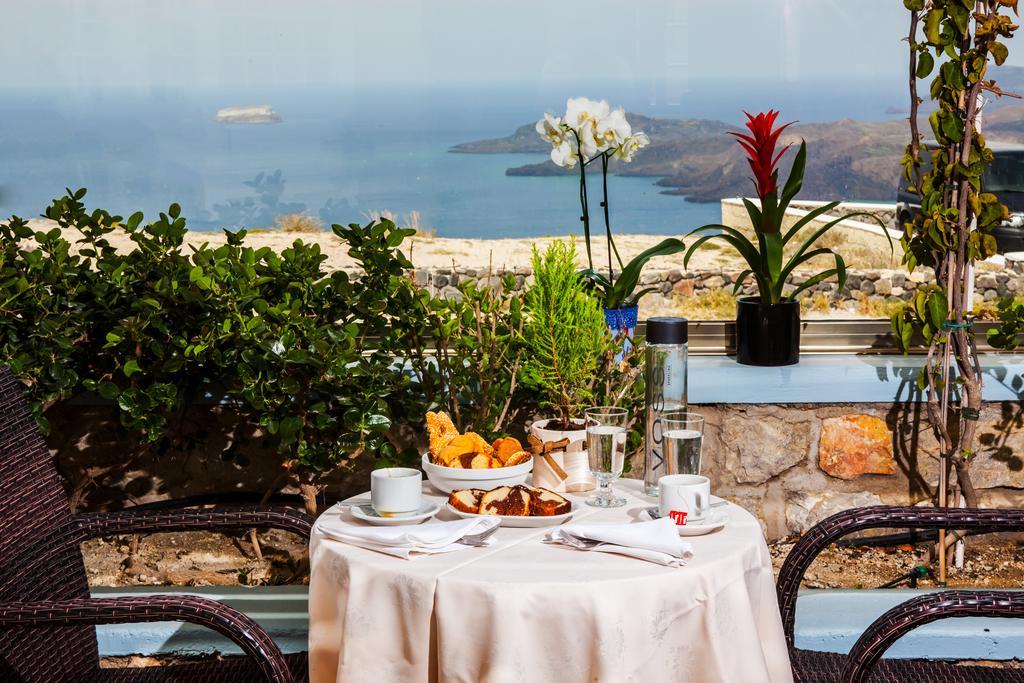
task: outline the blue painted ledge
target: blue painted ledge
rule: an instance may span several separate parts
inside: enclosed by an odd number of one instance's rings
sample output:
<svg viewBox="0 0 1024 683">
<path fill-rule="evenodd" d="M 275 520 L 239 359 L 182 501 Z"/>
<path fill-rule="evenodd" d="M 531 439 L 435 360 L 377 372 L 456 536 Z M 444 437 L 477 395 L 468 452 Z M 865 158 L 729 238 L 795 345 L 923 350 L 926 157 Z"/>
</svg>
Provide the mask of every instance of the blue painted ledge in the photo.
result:
<svg viewBox="0 0 1024 683">
<path fill-rule="evenodd" d="M 809 590 L 799 593 L 796 624 L 796 645 L 805 649 L 846 653 L 869 624 L 886 610 L 910 598 L 929 591 L 907 590 Z M 887 653 L 887 657 L 915 657 L 957 659 L 1024 659 L 1024 620 L 959 618 L 932 623 L 916 630 L 896 643 Z M 146 587 L 126 589 L 97 588 L 93 590 L 94 597 L 137 596 L 168 594 L 196 595 L 220 600 L 244 612 L 267 630 L 285 653 L 306 651 L 308 622 L 306 586 L 248 588 L 242 587 L 193 588 L 185 590 L 157 589 Z M 100 656 L 114 656 L 172 654 L 240 654 L 240 650 L 228 640 L 205 628 L 172 622 L 97 626 Z"/>
<path fill-rule="evenodd" d="M 802 590 L 798 599 L 795 638 L 797 648 L 846 654 L 869 624 L 887 610 L 913 597 L 934 591 L 903 589 L 899 590 Z M 1024 620 L 1000 618 L 956 618 L 937 621 L 918 628 L 897 641 L 886 653 L 886 658 L 982 659 L 993 660 L 1024 659 Z"/>
<path fill-rule="evenodd" d="M 284 653 L 306 652 L 308 648 L 308 592 L 306 586 L 269 586 L 252 588 L 234 586 L 228 587 L 163 588 L 149 587 L 114 588 L 96 588 L 92 590 L 93 597 L 138 597 L 158 595 L 192 595 L 218 600 L 246 614 L 267 630 Z M 160 654 L 202 655 L 218 652 L 226 654 L 241 654 L 241 650 L 227 638 L 204 627 L 176 622 L 155 622 L 149 623 L 100 625 L 96 627 L 100 656 L 125 656 L 137 654 L 148 656 Z"/>
<path fill-rule="evenodd" d="M 689 403 L 697 405 L 710 404 L 864 403 L 888 403 L 917 400 L 919 396 L 915 381 L 925 360 L 925 356 L 826 354 L 805 354 L 797 365 L 771 368 L 744 366 L 725 356 L 691 356 L 689 367 Z M 1024 399 L 1024 354 L 982 354 L 981 360 L 984 373 L 983 397 L 987 401 L 1016 401 Z"/>
</svg>

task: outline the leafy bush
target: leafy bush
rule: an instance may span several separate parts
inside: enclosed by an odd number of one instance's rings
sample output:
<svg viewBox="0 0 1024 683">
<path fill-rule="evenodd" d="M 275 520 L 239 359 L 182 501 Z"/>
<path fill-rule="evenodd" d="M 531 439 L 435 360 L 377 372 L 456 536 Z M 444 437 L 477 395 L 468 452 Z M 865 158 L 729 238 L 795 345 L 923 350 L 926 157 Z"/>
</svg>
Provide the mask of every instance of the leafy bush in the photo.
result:
<svg viewBox="0 0 1024 683">
<path fill-rule="evenodd" d="M 225 245 L 186 244 L 187 224 L 176 204 L 147 224 L 141 212 L 125 218 L 85 207 L 81 189 L 54 201 L 45 213 L 58 227 L 43 231 L 16 217 L 0 225 L 0 355 L 26 386 L 37 421 L 47 430 L 47 411 L 56 403 L 88 391 L 109 400 L 125 438 L 125 465 L 148 448 L 169 453 L 187 406 L 209 399 L 225 401 L 245 433 L 256 431 L 276 450 L 299 483 L 312 511 L 320 475 L 368 455 L 387 463 L 413 463 L 425 410 L 448 410 L 460 428 L 495 437 L 526 421 L 540 407 L 566 415 L 591 402 L 626 406 L 641 425 L 643 392 L 638 352 L 618 363 L 598 302 L 587 293 L 574 265 L 574 248 L 561 242 L 535 258 L 536 285 L 523 294 L 510 276 L 463 281 L 456 299 L 439 298 L 413 285 L 402 243 L 415 232 L 383 219 L 331 228 L 359 266 L 355 272 L 326 272 L 320 246 L 298 240 L 282 251 L 246 245 L 246 231 L 225 231 Z M 129 236 L 133 248 L 117 250 L 110 239 L 113 233 Z"/>
<path fill-rule="evenodd" d="M 365 451 L 396 459 L 403 454 L 391 439 L 393 400 L 408 395 L 409 377 L 395 368 L 388 322 L 389 306 L 414 297 L 404 270 L 412 266 L 398 248 L 412 232 L 382 220 L 367 226 L 332 226 L 362 269 L 361 274 L 325 273 L 320 247 L 297 240 L 283 252 L 245 246 L 245 231 L 228 232 L 225 246 L 183 247 L 187 226 L 176 204 L 148 225 L 138 213 L 125 220 L 101 210 L 87 211 L 82 203 L 84 189 L 54 201 L 45 214 L 60 226 L 45 232 L 32 230 L 17 217 L 0 227 L 3 246 L 0 255 L 0 356 L 27 385 L 37 419 L 46 428 L 45 410 L 55 402 L 88 390 L 112 401 L 122 426 L 148 444 L 168 438 L 171 420 L 184 406 L 204 396 L 225 396 L 242 416 L 260 425 L 268 439 L 305 478 L 350 462 Z M 136 247 L 121 254 L 106 239 L 114 230 L 127 233 Z"/>
<path fill-rule="evenodd" d="M 402 337 L 395 354 L 407 358 L 415 378 L 409 404 L 418 417 L 410 416 L 417 425 L 427 410 L 443 410 L 449 413 L 457 427 L 463 431 L 475 431 L 491 438 L 507 434 L 510 426 L 520 418 L 524 403 L 524 396 L 517 377 L 525 349 L 521 339 L 523 324 L 523 293 L 517 290 L 514 276 L 507 274 L 501 278 L 489 274 L 484 285 L 469 279 L 459 284 L 460 296 L 450 299 L 431 297 L 426 290 L 418 290 L 419 317 L 405 307 L 406 315 L 393 320 L 392 326 Z"/>
</svg>

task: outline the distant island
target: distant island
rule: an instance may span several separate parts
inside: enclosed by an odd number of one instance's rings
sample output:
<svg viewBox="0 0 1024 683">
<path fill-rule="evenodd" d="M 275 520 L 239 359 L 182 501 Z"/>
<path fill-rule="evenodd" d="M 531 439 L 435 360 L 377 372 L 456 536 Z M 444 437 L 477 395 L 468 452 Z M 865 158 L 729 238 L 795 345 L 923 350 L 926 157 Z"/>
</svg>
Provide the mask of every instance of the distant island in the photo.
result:
<svg viewBox="0 0 1024 683">
<path fill-rule="evenodd" d="M 694 202 L 716 202 L 723 198 L 751 194 L 749 172 L 741 149 L 726 132 L 740 130 L 740 126 L 719 121 L 700 119 L 656 119 L 633 113 L 627 115 L 634 129 L 648 132 L 652 144 L 638 153 L 631 165 L 613 163 L 613 172 L 622 175 L 653 177 L 664 194 L 681 195 Z M 785 131 L 780 144 L 798 145 L 802 138 L 808 143 L 807 171 L 801 197 L 806 199 L 894 201 L 900 169 L 899 163 L 909 139 L 909 128 L 905 120 L 867 122 L 846 119 L 828 123 L 796 124 Z M 506 137 L 465 143 L 449 148 L 452 153 L 482 154 L 493 153 L 529 153 L 546 154 L 550 148 L 535 132 L 533 124 L 527 124 Z M 984 122 L 986 138 L 1024 143 L 1024 106 L 1007 106 L 987 107 Z M 574 173 L 545 160 L 506 169 L 507 176 L 546 176 Z M 928 133 L 928 123 L 922 121 L 922 130 Z M 783 162 L 787 174 L 789 162 Z"/>
<path fill-rule="evenodd" d="M 219 123 L 269 124 L 282 122 L 282 118 L 273 109 L 270 105 L 254 105 L 252 106 L 240 106 L 223 108 L 217 111 L 215 120 Z"/>
</svg>

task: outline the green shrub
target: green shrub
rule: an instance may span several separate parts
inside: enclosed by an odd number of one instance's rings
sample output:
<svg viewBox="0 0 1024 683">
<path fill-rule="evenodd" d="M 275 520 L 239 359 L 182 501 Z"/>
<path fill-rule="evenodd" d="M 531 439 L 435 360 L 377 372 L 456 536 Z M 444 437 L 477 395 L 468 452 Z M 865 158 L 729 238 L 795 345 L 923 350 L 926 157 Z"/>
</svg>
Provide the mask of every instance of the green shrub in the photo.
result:
<svg viewBox="0 0 1024 683">
<path fill-rule="evenodd" d="M 261 426 L 269 441 L 307 479 L 370 453 L 394 459 L 404 455 L 390 438 L 394 408 L 408 393 L 409 377 L 395 367 L 388 321 L 392 306 L 413 300 L 412 286 L 404 274 L 411 265 L 398 247 L 412 232 L 381 220 L 369 226 L 332 226 L 362 270 L 354 277 L 344 272 L 324 273 L 320 246 L 297 240 L 283 252 L 245 246 L 245 231 L 228 232 L 225 246 L 185 248 L 186 223 L 176 204 L 149 224 L 137 213 L 126 220 L 101 210 L 87 211 L 82 203 L 84 189 L 54 201 L 45 214 L 60 227 L 34 233 L 22 219 L 14 218 L 0 228 L 3 246 L 0 256 L 0 356 L 27 386 L 37 420 L 46 429 L 46 408 L 85 390 L 111 400 L 121 425 L 146 444 L 168 439 L 173 418 L 187 405 L 206 395 L 225 396 L 240 415 Z M 114 231 L 128 233 L 135 248 L 119 254 L 106 238 Z M 77 231 L 77 254 L 69 240 Z"/>
<path fill-rule="evenodd" d="M 523 325 L 523 293 L 517 290 L 514 276 L 507 274 L 501 278 L 489 275 L 485 284 L 466 279 L 459 286 L 460 297 L 446 299 L 430 297 L 422 289 L 420 295 L 425 315 L 412 327 L 407 326 L 408 336 L 395 352 L 409 358 L 417 380 L 414 386 L 421 403 L 417 409 L 420 422 L 426 410 L 443 410 L 449 413 L 460 431 L 475 431 L 491 439 L 508 434 L 510 426 L 520 420 L 526 399 L 516 377 L 523 360 L 524 347 L 521 336 Z"/>
<path fill-rule="evenodd" d="M 442 299 L 414 286 L 407 274 L 412 266 L 400 248 L 414 232 L 381 218 L 366 225 L 331 226 L 358 266 L 354 273 L 325 271 L 320 246 L 298 240 L 282 251 L 246 245 L 246 231 L 226 232 L 226 245 L 186 245 L 187 225 L 176 204 L 147 224 L 140 212 L 126 218 L 84 207 L 85 189 L 55 200 L 45 213 L 58 227 L 38 232 L 17 216 L 0 225 L 0 362 L 9 364 L 26 388 L 34 414 L 44 431 L 52 405 L 88 391 L 108 399 L 125 438 L 125 466 L 139 451 L 169 452 L 186 407 L 205 399 L 225 400 L 246 434 L 257 427 L 299 481 L 311 511 L 322 474 L 369 456 L 383 463 L 412 463 L 426 410 L 447 410 L 460 428 L 492 437 L 506 434 L 541 408 L 572 416 L 589 403 L 623 405 L 642 426 L 643 383 L 639 380 L 639 352 L 618 363 L 598 302 L 585 291 L 569 244 L 558 243 L 533 259 L 537 283 L 525 293 L 516 290 L 512 276 L 463 281 L 458 298 Z M 114 233 L 130 236 L 132 249 L 117 251 L 109 240 Z"/>
<path fill-rule="evenodd" d="M 526 314 L 523 336 L 527 349 L 520 375 L 524 385 L 537 393 L 540 408 L 554 409 L 564 424 L 579 416 L 582 408 L 593 403 L 595 374 L 599 362 L 611 345 L 609 331 L 599 302 L 587 292 L 585 283 L 575 266 L 576 253 L 574 243 L 557 240 L 551 243 L 542 256 L 534 247 L 532 264 L 535 281 L 526 294 L 524 307 Z"/>
</svg>

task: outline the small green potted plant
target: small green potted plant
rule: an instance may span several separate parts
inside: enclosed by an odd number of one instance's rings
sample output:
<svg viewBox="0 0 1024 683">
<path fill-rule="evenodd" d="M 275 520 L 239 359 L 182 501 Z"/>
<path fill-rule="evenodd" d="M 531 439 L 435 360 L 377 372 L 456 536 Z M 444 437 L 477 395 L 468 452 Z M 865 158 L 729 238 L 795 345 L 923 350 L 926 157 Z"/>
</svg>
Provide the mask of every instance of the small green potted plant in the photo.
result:
<svg viewBox="0 0 1024 683">
<path fill-rule="evenodd" d="M 698 228 L 690 234 L 707 233 L 692 243 L 684 258 L 684 268 L 694 253 L 707 242 L 717 240 L 727 242 L 746 262 L 747 268 L 737 277 L 733 292 L 737 292 L 749 276 L 757 284 L 758 296 L 740 298 L 737 303 L 736 336 L 736 359 L 741 364 L 760 366 L 790 365 L 799 362 L 800 322 L 799 294 L 835 275 L 840 291 L 846 283 L 846 264 L 841 255 L 828 247 L 814 247 L 815 243 L 830 230 L 843 221 L 856 216 L 868 217 L 885 227 L 875 216 L 864 212 L 849 213 L 813 229 L 806 239 L 798 240 L 798 233 L 820 217 L 827 215 L 841 203 L 830 202 L 809 212 L 785 230 L 784 221 L 789 204 L 802 188 L 806 161 L 806 143 L 801 141 L 788 178 L 780 192 L 778 163 L 788 147 L 776 151 L 779 136 L 791 123 L 774 128 L 779 112 L 770 110 L 753 116 L 746 113 L 750 135 L 732 132 L 747 153 L 759 204 L 743 199 L 755 236 L 753 241 L 737 228 L 713 223 Z M 788 278 L 798 268 L 819 257 L 831 258 L 833 265 L 812 275 L 786 294 L 785 287 Z"/>
<path fill-rule="evenodd" d="M 638 151 L 649 144 L 649 137 L 641 131 L 633 131 L 622 108 L 611 111 L 607 101 L 595 101 L 585 98 L 570 98 L 563 118 L 547 113 L 536 125 L 537 133 L 552 145 L 551 161 L 560 167 L 579 170 L 579 198 L 588 266 L 582 273 L 599 293 L 607 325 L 627 352 L 637 321 L 639 299 L 656 288 L 637 289 L 642 269 L 652 257 L 679 253 L 686 247 L 678 238 L 667 238 L 636 256 L 624 265 L 615 245 L 611 231 L 608 186 L 609 164 L 613 158 L 628 164 Z M 608 258 L 607 276 L 595 270 L 592 254 L 590 217 L 586 168 L 595 161 L 600 163 L 603 200 L 600 205 L 603 210 Z M 620 272 L 617 278 L 615 264 Z"/>
<path fill-rule="evenodd" d="M 576 268 L 576 250 L 573 243 L 559 240 L 552 243 L 542 255 L 534 248 L 532 262 L 534 281 L 524 296 L 522 338 L 524 349 L 519 374 L 520 381 L 525 390 L 535 393 L 540 409 L 554 412 L 554 418 L 534 421 L 530 428 L 531 435 L 539 442 L 555 443 L 567 439 L 569 445 L 556 455 L 557 465 L 570 475 L 565 484 L 573 490 L 590 490 L 594 484 L 586 461 L 583 410 L 595 401 L 595 374 L 603 356 L 610 348 L 612 341 L 598 301 L 586 289 L 584 279 Z M 544 474 L 535 470 L 535 480 Z"/>
</svg>

